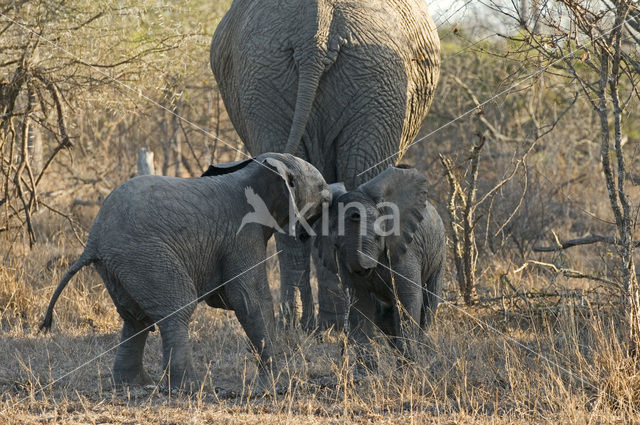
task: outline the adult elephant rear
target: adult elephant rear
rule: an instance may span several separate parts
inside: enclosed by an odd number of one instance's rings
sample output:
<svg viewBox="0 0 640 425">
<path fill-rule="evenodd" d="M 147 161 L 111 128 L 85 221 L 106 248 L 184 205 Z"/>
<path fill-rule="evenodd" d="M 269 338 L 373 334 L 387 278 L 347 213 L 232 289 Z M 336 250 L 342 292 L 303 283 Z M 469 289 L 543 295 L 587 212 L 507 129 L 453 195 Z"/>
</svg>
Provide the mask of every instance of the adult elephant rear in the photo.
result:
<svg viewBox="0 0 640 425">
<path fill-rule="evenodd" d="M 211 45 L 211 65 L 227 110 L 236 130 L 252 155 L 271 151 L 292 153 L 310 162 L 320 170 L 327 182 L 343 181 L 348 191 L 376 175 L 389 164 L 399 160 L 404 149 L 415 137 L 428 111 L 438 79 L 440 63 L 437 31 L 423 0 L 235 0 L 216 29 Z M 276 243 L 283 252 L 280 256 L 283 312 L 296 313 L 295 292 L 299 288 L 302 304 L 302 322 L 307 327 L 313 327 L 315 321 L 309 279 L 310 244 L 277 233 Z M 331 323 L 335 317 L 335 301 L 330 295 L 334 283 L 320 291 L 320 322 Z"/>
</svg>

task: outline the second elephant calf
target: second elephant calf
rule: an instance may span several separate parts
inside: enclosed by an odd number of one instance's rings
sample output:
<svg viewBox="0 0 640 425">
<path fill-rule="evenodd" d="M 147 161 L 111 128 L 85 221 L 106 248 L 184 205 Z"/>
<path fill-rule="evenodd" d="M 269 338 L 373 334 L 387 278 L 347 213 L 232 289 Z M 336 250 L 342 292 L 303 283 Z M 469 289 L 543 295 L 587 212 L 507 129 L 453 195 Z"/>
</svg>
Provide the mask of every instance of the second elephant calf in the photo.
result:
<svg viewBox="0 0 640 425">
<path fill-rule="evenodd" d="M 332 184 L 333 199 L 329 212 L 328 226 L 317 222 L 314 227 L 318 236 L 315 243 L 324 265 L 335 273 L 339 273 L 345 293 L 351 296 L 345 301 L 353 304 L 347 310 L 351 339 L 361 342 L 371 338 L 376 327 L 390 337 L 392 342 L 401 352 L 408 354 L 408 340 L 428 328 L 435 314 L 440 299 L 446 251 L 445 231 L 441 218 L 427 198 L 427 179 L 415 169 L 390 167 L 377 176 L 359 186 L 356 190 L 347 192 L 341 184 Z"/>
</svg>

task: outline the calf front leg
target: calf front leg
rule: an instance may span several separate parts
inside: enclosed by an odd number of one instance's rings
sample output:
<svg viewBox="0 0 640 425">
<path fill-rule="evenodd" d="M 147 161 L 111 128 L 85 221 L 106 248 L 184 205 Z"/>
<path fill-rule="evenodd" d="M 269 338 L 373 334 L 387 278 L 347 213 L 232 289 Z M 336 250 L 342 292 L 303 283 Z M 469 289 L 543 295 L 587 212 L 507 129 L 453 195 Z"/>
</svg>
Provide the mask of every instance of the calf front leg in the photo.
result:
<svg viewBox="0 0 640 425">
<path fill-rule="evenodd" d="M 268 285 L 264 267 L 258 267 L 253 271 L 239 277 L 228 285 L 225 289 L 227 297 L 236 316 L 259 357 L 259 386 L 262 391 L 269 388 L 276 369 L 273 356 L 273 352 L 275 333 L 275 318 L 272 299 Z"/>
<path fill-rule="evenodd" d="M 359 361 L 358 368 L 362 365 L 369 369 L 374 369 L 376 365 L 374 358 L 370 352 L 370 340 L 373 339 L 375 331 L 375 308 L 373 300 L 370 293 L 365 289 L 355 285 L 349 285 L 349 292 L 352 306 L 348 309 L 349 327 L 348 341 L 354 345 L 356 355 Z"/>
<path fill-rule="evenodd" d="M 311 245 L 310 240 L 301 241 L 291 236 L 278 233 L 275 237 L 278 250 L 283 250 L 279 255 L 281 282 L 281 302 L 282 320 L 285 325 L 295 325 L 299 309 L 301 316 L 300 322 L 304 330 L 311 331 L 316 327 L 315 314 L 315 309 L 310 282 L 310 265 Z M 298 307 L 297 298 L 298 293 L 300 297 L 300 308 Z"/>
<path fill-rule="evenodd" d="M 422 330 L 420 326 L 423 301 L 423 293 L 419 268 L 413 265 L 409 262 L 402 262 L 393 268 L 392 279 L 392 289 L 394 293 L 394 300 L 391 306 L 393 310 L 394 334 L 394 345 L 406 358 L 412 358 L 411 349 L 411 344 L 422 336 Z"/>
</svg>

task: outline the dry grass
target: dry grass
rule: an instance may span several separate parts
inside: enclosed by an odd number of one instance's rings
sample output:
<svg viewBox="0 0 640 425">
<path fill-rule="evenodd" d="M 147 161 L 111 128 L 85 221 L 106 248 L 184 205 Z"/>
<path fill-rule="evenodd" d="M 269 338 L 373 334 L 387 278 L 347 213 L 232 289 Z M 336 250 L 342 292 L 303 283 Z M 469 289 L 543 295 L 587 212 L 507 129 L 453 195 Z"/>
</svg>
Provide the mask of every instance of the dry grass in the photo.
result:
<svg viewBox="0 0 640 425">
<path fill-rule="evenodd" d="M 289 387 L 288 393 L 257 397 L 252 393 L 256 367 L 245 336 L 232 313 L 199 306 L 191 324 L 195 365 L 217 393 L 205 390 L 190 397 L 166 393 L 158 387 L 115 389 L 109 380 L 121 323 L 105 288 L 91 269 L 78 272 L 57 303 L 52 334 L 44 336 L 36 332 L 57 281 L 77 254 L 98 207 L 77 206 L 74 200 L 97 202 L 134 173 L 137 147 L 147 146 L 156 152 L 156 169 L 160 169 L 168 148 L 167 127 L 174 120 L 154 106 L 117 89 L 89 93 L 82 91 L 66 118 L 77 149 L 60 152 L 39 187 L 39 197 L 65 213 L 71 212 L 79 236 L 74 236 L 66 219 L 42 209 L 34 216 L 38 243 L 32 251 L 13 239 L 19 231 L 0 233 L 0 423 L 363 423 L 510 424 L 533 423 L 591 424 L 640 423 L 640 367 L 625 356 L 619 331 L 623 313 L 611 289 L 584 281 L 570 281 L 536 266 L 514 275 L 513 270 L 531 257 L 616 281 L 620 263 L 613 247 L 591 246 L 553 254 L 531 254 L 531 245 L 553 245 L 552 230 L 565 240 L 591 233 L 613 235 L 612 217 L 601 172 L 597 121 L 587 101 L 581 97 L 556 130 L 541 141 L 529 157 L 528 174 L 519 175 L 478 213 L 479 244 L 483 243 L 478 273 L 480 305 L 471 308 L 449 303 L 441 306 L 432 329 L 418 339 L 416 362 L 404 363 L 382 340 L 370 350 L 378 362 L 377 370 L 354 376 L 354 356 L 341 356 L 341 336 L 330 332 L 309 336 L 297 331 L 279 336 L 282 350 L 280 383 Z M 439 134 L 415 146 L 404 159 L 428 174 L 431 200 L 440 208 L 446 204 L 446 185 L 435 153 L 451 155 L 463 166 L 476 133 L 475 115 L 449 123 L 475 106 L 449 76 L 456 75 L 471 85 L 479 99 L 489 99 L 503 84 L 515 60 L 478 52 L 444 26 L 442 68 L 437 97 L 421 135 Z M 210 69 L 199 59 L 208 55 L 209 36 L 195 48 L 177 51 L 184 71 L 185 103 L 181 115 L 230 143 L 240 142 L 212 86 Z M 537 105 L 544 125 L 573 89 L 550 74 L 533 86 L 541 94 L 513 93 L 482 109 L 483 115 L 508 136 L 529 139 L 531 105 Z M 479 190 L 485 194 L 512 166 L 517 145 L 492 139 L 480 161 Z M 166 84 L 157 75 L 174 75 L 176 62 L 171 55 L 159 55 L 168 65 L 141 63 L 127 72 L 135 88 L 164 103 Z M 238 159 L 240 155 L 191 127 L 185 126 L 195 150 L 186 154 L 196 175 L 210 157 L 219 162 Z M 144 363 L 154 380 L 162 380 L 160 341 L 157 331 L 149 337 Z M 215 2 L 215 10 L 167 21 L 190 28 L 216 22 L 227 2 Z M 637 164 L 638 141 L 637 108 L 628 107 L 628 152 Z M 525 201 L 506 232 L 494 234 L 515 209 L 521 198 Z M 632 206 L 640 204 L 640 186 L 627 185 Z M 447 276 L 447 299 L 455 299 L 454 278 Z M 268 263 L 271 284 L 278 282 L 276 262 Z M 499 52 L 512 47 L 499 43 L 485 46 Z M 108 12 L 108 34 L 116 35 Z M 44 144 L 49 151 L 56 143 L 49 137 Z M 540 292 L 562 294 L 555 296 L 534 296 Z M 192 64 L 184 61 L 187 50 Z M 113 56 L 109 47 L 101 52 Z"/>
<path fill-rule="evenodd" d="M 76 276 L 57 304 L 53 334 L 42 336 L 36 330 L 55 285 L 79 248 L 74 240 L 61 234 L 29 251 L 13 247 L 0 269 L 0 380 L 2 423 L 266 423 L 479 423 L 484 424 L 541 423 L 640 423 L 640 369 L 625 359 L 614 328 L 619 319 L 615 305 L 603 295 L 522 299 L 499 285 L 500 265 L 485 273 L 481 296 L 506 295 L 504 299 L 473 308 L 444 304 L 439 311 L 435 325 L 418 343 L 417 361 L 405 365 L 384 342 L 374 344 L 372 352 L 378 363 L 377 370 L 354 376 L 353 355 L 342 357 L 340 336 L 328 331 L 311 337 L 296 331 L 280 336 L 282 349 L 280 383 L 290 387 L 287 393 L 257 397 L 252 392 L 256 368 L 244 335 L 232 313 L 199 306 L 191 324 L 195 364 L 206 377 L 209 388 L 219 388 L 218 394 L 206 390 L 190 397 L 166 393 L 157 387 L 116 389 L 110 383 L 111 366 L 118 337 L 120 321 L 110 299 L 96 274 L 87 268 Z M 144 363 L 155 380 L 161 380 L 160 338 L 157 332 L 150 335 Z M 518 288 L 539 287 L 545 275 L 531 273 L 518 282 Z M 49 383 L 94 358 L 91 362 L 48 387 Z M 270 281 L 277 282 L 277 266 L 270 264 Z M 569 288 L 569 282 L 554 283 L 565 289 L 590 289 L 586 286 Z M 42 226 L 55 227 L 64 223 L 51 219 Z"/>
</svg>

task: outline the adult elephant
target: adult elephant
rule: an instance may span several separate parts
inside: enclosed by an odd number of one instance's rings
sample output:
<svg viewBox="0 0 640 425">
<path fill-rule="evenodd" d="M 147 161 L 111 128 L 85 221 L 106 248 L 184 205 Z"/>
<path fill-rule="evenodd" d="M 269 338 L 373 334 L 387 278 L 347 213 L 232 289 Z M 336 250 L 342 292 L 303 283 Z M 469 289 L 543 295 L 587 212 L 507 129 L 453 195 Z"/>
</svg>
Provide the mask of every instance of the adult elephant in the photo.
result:
<svg viewBox="0 0 640 425">
<path fill-rule="evenodd" d="M 424 0 L 235 0 L 216 29 L 211 46 L 211 65 L 227 110 L 235 129 L 253 156 L 272 151 L 292 153 L 308 161 L 318 168 L 327 182 L 343 181 L 348 191 L 377 175 L 390 163 L 396 162 L 416 135 L 428 111 L 438 79 L 440 63 L 437 31 Z M 276 243 L 283 251 L 280 257 L 283 312 L 296 314 L 296 290 L 300 292 L 303 325 L 310 329 L 315 323 L 309 276 L 311 244 L 277 233 Z M 339 303 L 331 295 L 335 281 L 319 292 L 320 320 L 326 324 L 333 323 L 341 313 L 335 311 Z"/>
</svg>

